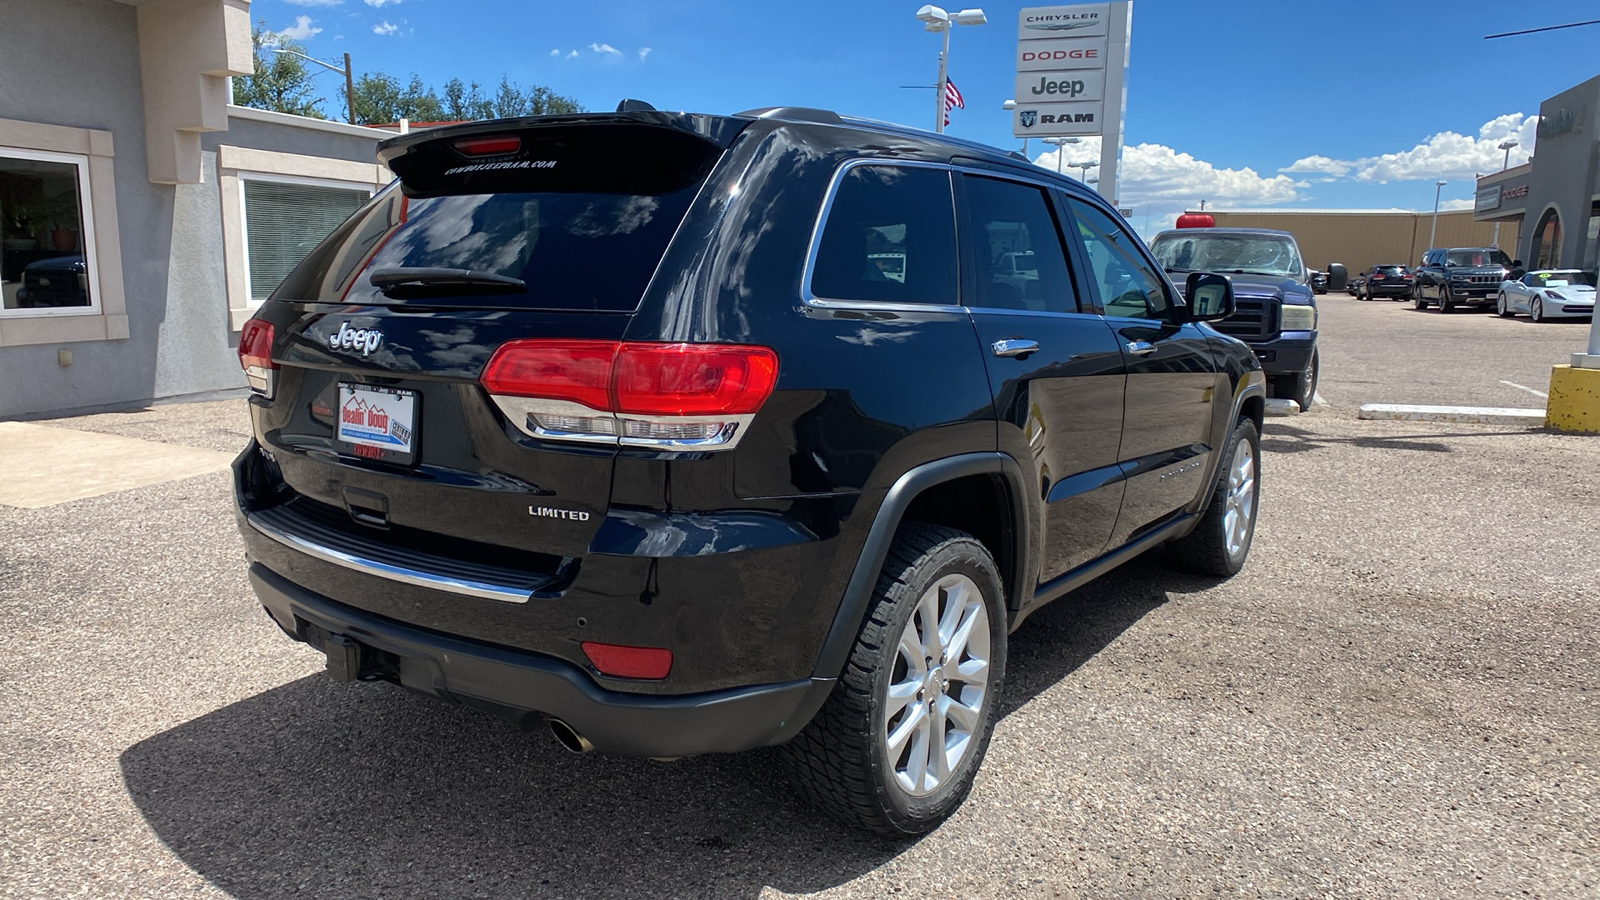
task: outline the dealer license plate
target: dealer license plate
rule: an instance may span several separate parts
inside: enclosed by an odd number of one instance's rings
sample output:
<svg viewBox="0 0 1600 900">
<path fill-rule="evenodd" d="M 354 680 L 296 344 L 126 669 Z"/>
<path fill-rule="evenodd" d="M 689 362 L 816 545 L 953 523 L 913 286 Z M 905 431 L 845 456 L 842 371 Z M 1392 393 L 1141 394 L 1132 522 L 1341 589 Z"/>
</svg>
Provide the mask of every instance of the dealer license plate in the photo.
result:
<svg viewBox="0 0 1600 900">
<path fill-rule="evenodd" d="M 415 426 L 416 392 L 340 382 L 339 387 L 339 402 L 337 436 L 343 442 L 405 454 L 412 453 Z"/>
</svg>

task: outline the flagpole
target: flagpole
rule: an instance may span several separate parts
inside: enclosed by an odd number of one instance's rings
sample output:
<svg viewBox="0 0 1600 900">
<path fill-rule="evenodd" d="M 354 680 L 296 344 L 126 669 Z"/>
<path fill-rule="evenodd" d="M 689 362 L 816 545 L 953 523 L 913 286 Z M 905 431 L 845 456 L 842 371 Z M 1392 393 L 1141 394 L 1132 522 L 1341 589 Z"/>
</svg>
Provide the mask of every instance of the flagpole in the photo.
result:
<svg viewBox="0 0 1600 900">
<path fill-rule="evenodd" d="M 946 93 L 947 87 L 947 60 L 951 28 L 947 25 L 943 30 L 943 45 L 939 58 L 938 82 L 936 88 L 936 133 L 943 134 L 947 105 Z"/>
</svg>

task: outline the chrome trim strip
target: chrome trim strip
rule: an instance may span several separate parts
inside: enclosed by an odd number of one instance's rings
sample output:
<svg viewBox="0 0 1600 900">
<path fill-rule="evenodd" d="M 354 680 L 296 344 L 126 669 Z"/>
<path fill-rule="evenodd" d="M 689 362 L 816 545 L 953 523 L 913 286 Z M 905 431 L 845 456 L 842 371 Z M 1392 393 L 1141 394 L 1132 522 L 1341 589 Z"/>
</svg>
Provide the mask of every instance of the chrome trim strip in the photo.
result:
<svg viewBox="0 0 1600 900">
<path fill-rule="evenodd" d="M 320 560 L 365 574 L 420 587 L 484 599 L 519 604 L 527 603 L 532 595 L 530 591 L 502 585 L 453 578 L 393 565 L 353 555 L 309 541 L 262 522 L 256 516 L 247 514 L 246 518 L 250 525 L 266 537 Z"/>
<path fill-rule="evenodd" d="M 651 449 L 665 451 L 721 451 L 735 448 L 754 417 L 750 414 L 711 416 L 671 416 L 651 417 L 596 410 L 573 401 L 492 395 L 491 399 L 512 424 L 525 434 L 544 440 L 575 442 L 603 446 Z M 724 426 L 713 436 L 701 439 L 643 438 L 627 435 L 627 425 L 630 421 L 667 425 L 720 423 Z M 549 429 L 540 424 L 537 417 L 541 414 L 594 419 L 605 422 L 613 429 L 611 434 L 568 432 Z"/>
</svg>

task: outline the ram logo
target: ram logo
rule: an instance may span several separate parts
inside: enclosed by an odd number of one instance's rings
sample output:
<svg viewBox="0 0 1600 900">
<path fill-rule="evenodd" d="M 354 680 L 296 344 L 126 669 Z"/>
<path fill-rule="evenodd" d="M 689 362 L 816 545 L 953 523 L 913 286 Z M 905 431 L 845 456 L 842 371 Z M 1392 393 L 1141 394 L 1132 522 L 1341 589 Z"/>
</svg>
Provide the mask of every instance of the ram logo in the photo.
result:
<svg viewBox="0 0 1600 900">
<path fill-rule="evenodd" d="M 1036 110 L 1026 110 L 1020 112 L 1019 119 L 1021 126 L 1025 128 L 1033 128 L 1037 122 L 1038 114 Z"/>
</svg>

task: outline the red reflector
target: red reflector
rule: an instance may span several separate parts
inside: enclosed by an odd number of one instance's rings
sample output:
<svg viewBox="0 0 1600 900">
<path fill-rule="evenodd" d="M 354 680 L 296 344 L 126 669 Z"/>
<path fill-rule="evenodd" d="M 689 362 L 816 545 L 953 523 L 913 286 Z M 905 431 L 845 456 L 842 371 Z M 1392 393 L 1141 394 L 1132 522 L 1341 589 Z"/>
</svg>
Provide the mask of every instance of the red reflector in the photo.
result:
<svg viewBox="0 0 1600 900">
<path fill-rule="evenodd" d="M 524 339 L 508 342 L 497 350 L 484 370 L 481 381 L 490 394 L 571 401 L 599 411 L 611 409 L 609 385 L 612 366 L 619 344 L 613 341 Z"/>
<path fill-rule="evenodd" d="M 241 330 L 237 350 L 242 368 L 260 367 L 274 370 L 279 367 L 270 359 L 275 330 L 271 323 L 256 319 L 250 319 L 245 322 Z"/>
<path fill-rule="evenodd" d="M 459 152 L 468 156 L 488 156 L 515 153 L 520 149 L 521 142 L 518 136 L 500 136 L 466 138 L 455 141 L 452 146 Z"/>
<path fill-rule="evenodd" d="M 1186 213 L 1179 216 L 1176 222 L 1176 228 L 1189 228 L 1214 227 L 1215 223 L 1213 215 L 1201 213 Z"/>
<path fill-rule="evenodd" d="M 582 642 L 581 648 L 590 661 L 601 673 L 616 677 L 647 679 L 661 679 L 666 677 L 672 665 L 672 653 L 669 649 L 625 646 L 593 642 Z"/>
<path fill-rule="evenodd" d="M 617 362 L 614 386 L 617 413 L 651 415 L 739 415 L 757 412 L 776 384 L 778 361 L 775 351 L 762 347 L 709 344 L 629 344 L 623 344 Z"/>
</svg>

